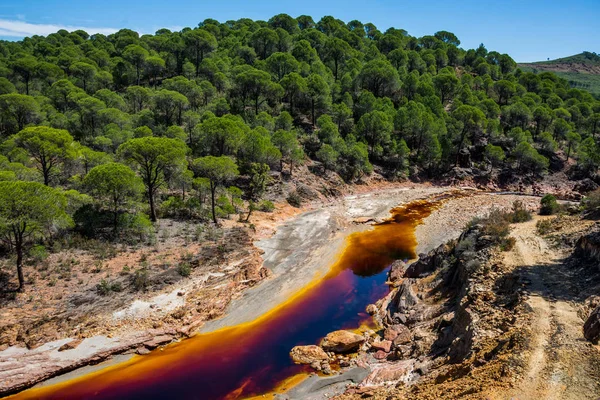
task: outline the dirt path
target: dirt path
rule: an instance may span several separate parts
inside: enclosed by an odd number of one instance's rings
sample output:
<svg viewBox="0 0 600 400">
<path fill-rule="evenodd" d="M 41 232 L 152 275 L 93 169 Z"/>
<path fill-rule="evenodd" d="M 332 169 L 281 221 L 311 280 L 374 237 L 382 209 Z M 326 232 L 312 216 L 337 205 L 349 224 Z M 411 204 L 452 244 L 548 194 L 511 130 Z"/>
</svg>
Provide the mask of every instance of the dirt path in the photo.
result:
<svg viewBox="0 0 600 400">
<path fill-rule="evenodd" d="M 527 361 L 522 379 L 511 392 L 496 398 L 506 399 L 514 397 L 520 400 L 533 399 L 597 399 L 600 395 L 600 354 L 590 343 L 584 340 L 582 332 L 583 321 L 577 314 L 577 306 L 571 299 L 570 290 L 572 278 L 562 262 L 565 256 L 561 251 L 552 248 L 544 239 L 537 235 L 535 225 L 539 217 L 529 222 L 515 225 L 510 235 L 517 240 L 514 249 L 505 255 L 505 263 L 521 270 L 525 281 L 529 283 L 527 304 L 532 308 L 531 335 L 529 342 L 529 354 L 523 355 Z"/>
</svg>

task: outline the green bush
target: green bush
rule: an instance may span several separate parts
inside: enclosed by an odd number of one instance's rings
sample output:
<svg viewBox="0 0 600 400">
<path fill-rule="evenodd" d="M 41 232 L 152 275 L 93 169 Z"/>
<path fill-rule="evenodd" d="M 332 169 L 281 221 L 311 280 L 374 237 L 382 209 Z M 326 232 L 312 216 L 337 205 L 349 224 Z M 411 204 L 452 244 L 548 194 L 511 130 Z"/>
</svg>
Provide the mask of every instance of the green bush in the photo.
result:
<svg viewBox="0 0 600 400">
<path fill-rule="evenodd" d="M 490 212 L 487 218 L 481 221 L 484 227 L 485 234 L 491 236 L 495 242 L 500 242 L 502 238 L 506 237 L 510 233 L 510 229 L 509 222 L 506 216 L 506 214 L 499 210 L 495 209 Z"/>
<path fill-rule="evenodd" d="M 39 263 L 45 261 L 48 257 L 48 252 L 45 246 L 41 245 L 35 245 L 29 250 L 28 254 L 30 258 L 33 263 Z"/>
<path fill-rule="evenodd" d="M 120 282 L 110 282 L 105 279 L 102 279 L 100 283 L 96 285 L 96 289 L 97 293 L 103 296 L 107 296 L 108 295 L 112 292 L 121 292 L 122 290 L 122 286 Z"/>
<path fill-rule="evenodd" d="M 540 202 L 541 206 L 540 207 L 540 215 L 552 215 L 556 213 L 559 209 L 559 205 L 557 201 L 556 197 L 551 194 L 547 194 L 543 196 Z"/>
<path fill-rule="evenodd" d="M 146 289 L 149 285 L 149 274 L 147 268 L 142 268 L 140 269 L 135 271 L 134 275 L 133 276 L 133 283 L 132 281 L 134 288 L 138 291 L 142 291 Z"/>
<path fill-rule="evenodd" d="M 543 235 L 545 235 L 549 233 L 553 230 L 551 221 L 546 219 L 545 220 L 541 220 L 536 223 L 536 227 L 538 234 Z"/>
<path fill-rule="evenodd" d="M 515 244 L 516 244 L 516 239 L 512 237 L 508 237 L 503 239 L 502 240 L 500 243 L 500 249 L 503 251 L 509 251 L 513 249 Z"/>
<path fill-rule="evenodd" d="M 258 208 L 260 211 L 265 212 L 273 212 L 275 208 L 275 206 L 272 202 L 267 200 L 263 200 L 260 204 Z"/>
<path fill-rule="evenodd" d="M 521 201 L 517 200 L 513 202 L 512 208 L 512 212 L 508 216 L 510 222 L 515 223 L 519 223 L 528 221 L 532 219 L 531 213 L 526 209 Z"/>
<path fill-rule="evenodd" d="M 582 201 L 582 205 L 584 209 L 586 212 L 595 213 L 600 209 L 600 189 L 598 189 L 588 194 Z"/>
<path fill-rule="evenodd" d="M 297 191 L 294 191 L 289 194 L 286 200 L 287 200 L 289 204 L 293 206 L 293 207 L 300 208 L 302 204 L 302 198 Z"/>
<path fill-rule="evenodd" d="M 181 263 L 177 266 L 177 271 L 181 276 L 186 277 L 190 275 L 191 273 L 191 267 L 189 263 L 185 262 Z"/>
</svg>

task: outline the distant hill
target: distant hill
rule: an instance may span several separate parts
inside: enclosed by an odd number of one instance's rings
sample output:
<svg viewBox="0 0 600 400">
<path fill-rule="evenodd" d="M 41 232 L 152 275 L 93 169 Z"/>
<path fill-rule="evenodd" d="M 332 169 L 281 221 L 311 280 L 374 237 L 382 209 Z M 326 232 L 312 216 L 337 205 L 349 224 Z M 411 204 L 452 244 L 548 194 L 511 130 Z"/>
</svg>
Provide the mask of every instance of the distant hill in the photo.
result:
<svg viewBox="0 0 600 400">
<path fill-rule="evenodd" d="M 523 70 L 537 73 L 546 71 L 553 72 L 565 79 L 574 87 L 587 90 L 596 95 L 600 95 L 600 55 L 592 52 L 585 51 L 579 54 L 554 60 L 544 61 L 529 63 L 519 63 L 518 66 Z"/>
</svg>

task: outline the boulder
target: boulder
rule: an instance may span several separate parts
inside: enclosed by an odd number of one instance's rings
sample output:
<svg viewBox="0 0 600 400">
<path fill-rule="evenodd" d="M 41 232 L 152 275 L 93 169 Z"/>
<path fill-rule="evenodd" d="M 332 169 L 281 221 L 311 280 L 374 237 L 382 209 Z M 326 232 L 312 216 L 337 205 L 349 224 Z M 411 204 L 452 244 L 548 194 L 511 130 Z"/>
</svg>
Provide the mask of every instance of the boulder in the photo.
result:
<svg viewBox="0 0 600 400">
<path fill-rule="evenodd" d="M 295 364 L 311 364 L 315 363 L 319 364 L 324 361 L 328 361 L 328 357 L 324 350 L 320 347 L 315 345 L 309 345 L 305 346 L 296 346 L 291 350 L 290 355 Z"/>
<path fill-rule="evenodd" d="M 412 336 L 411 332 L 406 326 L 402 325 L 397 325 L 397 334 L 395 338 L 393 340 L 394 345 L 397 346 L 409 343 L 412 341 Z"/>
<path fill-rule="evenodd" d="M 410 331 L 405 325 L 399 324 L 394 324 L 396 325 L 391 325 L 384 329 L 384 340 L 395 341 L 399 336 L 400 338 L 398 343 L 406 343 L 410 341 L 411 335 Z"/>
<path fill-rule="evenodd" d="M 598 306 L 590 315 L 586 321 L 583 328 L 584 332 L 584 337 L 588 340 L 594 342 L 592 343 L 597 343 L 600 339 L 600 306 Z"/>
<path fill-rule="evenodd" d="M 330 333 L 322 340 L 321 347 L 326 351 L 341 353 L 350 352 L 358 349 L 361 344 L 366 340 L 363 336 L 344 330 L 339 330 Z"/>
<path fill-rule="evenodd" d="M 392 343 L 390 340 L 382 340 L 384 341 L 376 342 L 372 343 L 371 348 L 376 350 L 385 351 L 383 352 L 388 353 L 391 351 Z"/>
<path fill-rule="evenodd" d="M 403 277 L 406 270 L 406 264 L 401 260 L 396 260 L 390 267 L 388 275 L 388 281 L 391 285 L 395 286 L 400 283 L 400 282 Z"/>
<path fill-rule="evenodd" d="M 369 315 L 373 315 L 376 314 L 378 310 L 376 305 L 374 304 L 370 304 L 366 307 L 366 311 Z"/>
</svg>

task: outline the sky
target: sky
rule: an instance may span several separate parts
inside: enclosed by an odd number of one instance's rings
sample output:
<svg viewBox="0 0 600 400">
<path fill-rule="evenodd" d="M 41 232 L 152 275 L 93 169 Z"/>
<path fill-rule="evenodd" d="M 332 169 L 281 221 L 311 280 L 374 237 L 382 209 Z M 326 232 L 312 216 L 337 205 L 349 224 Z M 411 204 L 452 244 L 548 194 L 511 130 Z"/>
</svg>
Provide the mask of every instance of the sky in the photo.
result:
<svg viewBox="0 0 600 400">
<path fill-rule="evenodd" d="M 507 53 L 518 62 L 539 61 L 573 55 L 585 50 L 600 53 L 600 0 L 496 0 L 414 1 L 398 0 L 302 0 L 298 1 L 274 0 L 247 1 L 239 0 L 179 0 L 175 1 L 155 0 L 71 0 L 0 0 L 0 39 L 17 40 L 36 34 L 45 35 L 61 29 L 73 30 L 82 29 L 90 33 L 108 34 L 125 27 L 143 33 L 152 33 L 161 28 L 179 30 L 185 27 L 193 27 L 208 17 L 222 22 L 242 18 L 266 20 L 279 13 L 286 13 L 292 16 L 309 15 L 316 21 L 327 14 L 347 22 L 356 19 L 364 23 L 371 22 L 382 32 L 391 27 L 405 29 L 413 36 L 422 36 L 445 30 L 455 33 L 460 38 L 462 48 L 475 48 L 482 42 L 487 49 Z"/>
</svg>

